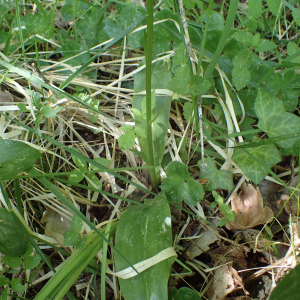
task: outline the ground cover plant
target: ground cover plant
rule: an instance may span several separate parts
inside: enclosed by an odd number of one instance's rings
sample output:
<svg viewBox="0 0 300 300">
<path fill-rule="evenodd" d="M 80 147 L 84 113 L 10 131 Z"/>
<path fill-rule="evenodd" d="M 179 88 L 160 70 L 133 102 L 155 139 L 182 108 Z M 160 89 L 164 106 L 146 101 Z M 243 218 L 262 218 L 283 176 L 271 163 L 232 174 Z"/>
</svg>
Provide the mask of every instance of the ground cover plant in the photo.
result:
<svg viewBox="0 0 300 300">
<path fill-rule="evenodd" d="M 0 299 L 174 299 L 298 299 L 297 283 L 299 279 L 299 184 L 300 126 L 299 105 L 300 83 L 299 37 L 300 15 L 299 1 L 272 0 L 226 1 L 199 0 L 125 1 L 38 1 L 0 0 L 0 267 Z"/>
</svg>

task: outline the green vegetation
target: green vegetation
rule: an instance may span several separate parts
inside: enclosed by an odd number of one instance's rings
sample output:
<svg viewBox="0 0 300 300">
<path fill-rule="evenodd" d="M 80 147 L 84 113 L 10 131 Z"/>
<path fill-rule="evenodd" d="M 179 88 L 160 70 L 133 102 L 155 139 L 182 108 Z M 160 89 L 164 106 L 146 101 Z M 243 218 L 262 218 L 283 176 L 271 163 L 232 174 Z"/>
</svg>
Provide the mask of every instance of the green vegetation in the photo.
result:
<svg viewBox="0 0 300 300">
<path fill-rule="evenodd" d="M 270 295 L 272 300 L 285 298 L 284 289 L 297 300 L 295 284 L 299 279 L 297 263 L 298 248 L 299 184 L 300 128 L 299 100 L 300 92 L 300 50 L 299 46 L 300 2 L 280 0 L 219 1 L 205 0 L 119 1 L 91 0 L 39 1 L 0 0 L 0 295 L 0 300 L 10 297 L 21 299 L 107 299 L 144 300 L 223 299 L 232 292 L 254 299 Z M 273 273 L 280 262 L 286 268 L 272 275 L 274 285 L 280 282 L 273 293 L 270 278 L 257 268 L 269 266 Z M 263 278 L 263 290 L 258 290 L 258 278 Z M 281 281 L 289 267 L 297 267 Z"/>
</svg>

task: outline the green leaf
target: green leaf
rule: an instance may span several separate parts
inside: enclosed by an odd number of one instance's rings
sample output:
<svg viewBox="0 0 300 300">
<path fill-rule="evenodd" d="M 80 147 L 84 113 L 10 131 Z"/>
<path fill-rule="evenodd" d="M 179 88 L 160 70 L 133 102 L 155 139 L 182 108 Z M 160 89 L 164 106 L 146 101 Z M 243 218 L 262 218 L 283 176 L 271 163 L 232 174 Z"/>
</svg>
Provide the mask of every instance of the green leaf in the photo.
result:
<svg viewBox="0 0 300 300">
<path fill-rule="evenodd" d="M 220 204 L 220 209 L 221 211 L 229 221 L 234 222 L 235 218 L 235 212 L 231 210 L 231 209 L 227 204 L 223 203 Z"/>
<path fill-rule="evenodd" d="M 88 170 L 87 169 L 87 165 L 85 160 L 80 158 L 80 157 L 75 154 L 71 153 L 71 155 L 72 159 L 76 166 L 78 168 L 82 171 Z M 76 148 L 74 148 L 74 152 L 75 151 L 80 154 L 81 152 Z"/>
<path fill-rule="evenodd" d="M 251 65 L 251 51 L 247 49 L 244 49 L 237 53 L 237 54 L 234 58 L 232 62 L 234 67 L 238 68 L 242 68 L 249 69 Z"/>
<path fill-rule="evenodd" d="M 44 117 L 49 118 L 55 118 L 58 112 L 62 110 L 63 108 L 64 107 L 59 107 L 59 106 L 55 108 L 52 109 L 48 104 L 46 105 L 44 105 L 40 112 Z"/>
<path fill-rule="evenodd" d="M 218 170 L 215 163 L 213 159 L 209 157 L 208 156 L 205 160 L 207 166 L 206 167 L 206 171 L 201 171 L 200 174 L 200 178 L 203 179 L 209 179 L 209 184 L 205 188 L 209 191 L 217 189 L 222 189 L 229 190 L 233 189 L 233 177 L 231 172 L 224 170 Z M 201 161 L 198 162 L 199 169 L 201 169 Z"/>
<path fill-rule="evenodd" d="M 31 256 L 27 258 L 24 262 L 24 269 L 31 270 L 37 267 L 41 260 L 41 256 L 37 254 L 32 256 Z"/>
<path fill-rule="evenodd" d="M 275 146 L 271 145 L 266 145 L 255 148 L 246 149 L 253 157 L 249 156 L 243 149 L 236 149 L 233 155 L 233 159 L 242 170 L 245 175 L 247 176 L 256 184 L 260 183 L 269 173 L 269 169 L 277 163 L 281 161 L 281 156 L 279 152 Z M 266 167 L 265 169 L 262 165 L 262 162 Z"/>
<path fill-rule="evenodd" d="M 218 225 L 218 227 L 222 227 L 226 225 L 227 223 L 227 219 L 224 217 L 222 217 Z"/>
<path fill-rule="evenodd" d="M 22 265 L 23 261 L 18 257 L 7 256 L 3 256 L 2 258 L 4 263 L 9 266 L 9 267 L 14 269 L 20 267 Z"/>
<path fill-rule="evenodd" d="M 26 251 L 26 241 L 23 235 L 19 232 L 19 228 L 15 225 L 15 220 L 11 213 L 4 208 L 0 207 L 0 252 L 8 256 L 15 256 L 17 257 L 23 255 Z"/>
<path fill-rule="evenodd" d="M 13 291 L 18 292 L 22 292 L 26 289 L 25 288 L 22 284 L 20 280 L 16 278 L 13 278 L 11 281 L 11 287 Z"/>
<path fill-rule="evenodd" d="M 72 183 L 77 183 L 81 182 L 84 178 L 84 174 L 82 173 L 78 173 L 78 171 L 77 170 L 73 170 L 69 175 L 68 180 L 69 181 Z"/>
<path fill-rule="evenodd" d="M 62 8 L 61 11 L 61 15 L 64 21 L 67 22 L 71 21 L 75 19 L 75 10 L 73 5 L 69 4 L 65 4 Z"/>
<path fill-rule="evenodd" d="M 118 141 L 120 148 L 126 151 L 130 149 L 134 146 L 135 142 L 135 136 L 133 128 L 131 126 L 131 130 L 124 133 L 119 137 Z"/>
<path fill-rule="evenodd" d="M 300 298 L 299 290 L 300 272 L 300 265 L 297 265 L 294 269 L 290 270 L 288 274 L 283 277 L 283 278 L 277 285 L 271 294 L 270 298 L 268 299 L 273 300 L 299 300 Z"/>
<path fill-rule="evenodd" d="M 1 276 L 0 279 L 0 286 L 3 286 L 10 283 L 10 281 L 7 277 Z"/>
<path fill-rule="evenodd" d="M 90 59 L 90 55 L 89 52 L 81 53 L 88 50 L 87 46 L 79 44 L 79 43 L 73 40 L 66 40 L 62 46 L 61 49 L 62 54 L 64 57 L 64 59 L 70 58 L 76 55 L 79 55 L 74 58 L 68 60 L 68 64 L 70 64 L 74 66 L 83 64 Z"/>
<path fill-rule="evenodd" d="M 273 42 L 268 40 L 262 39 L 263 40 L 259 40 L 256 46 L 254 47 L 255 51 L 260 52 L 266 52 L 271 51 L 277 48 L 276 44 Z"/>
<path fill-rule="evenodd" d="M 190 77 L 190 71 L 188 66 L 186 65 L 183 67 L 179 67 L 175 69 L 174 75 L 167 86 L 169 90 L 174 91 L 172 92 L 176 93 L 183 95 L 187 95 L 190 94 L 190 89 L 189 85 Z"/>
<path fill-rule="evenodd" d="M 190 205 L 196 205 L 199 201 L 203 199 L 204 193 L 203 189 L 200 183 L 196 181 L 191 178 L 188 171 L 188 167 L 181 163 L 177 161 L 173 161 L 168 167 L 166 172 L 169 178 L 163 178 L 160 187 L 166 194 L 168 201 L 172 203 L 179 203 L 182 201 Z"/>
<path fill-rule="evenodd" d="M 31 167 L 41 156 L 38 150 L 37 150 L 22 142 L 18 141 L 8 140 L 2 139 L 0 142 L 0 179 L 4 180 L 8 178 L 12 178 L 16 177 L 19 173 L 24 171 Z"/>
<path fill-rule="evenodd" d="M 77 215 L 75 213 L 72 219 L 71 226 L 72 230 L 79 232 L 81 231 L 82 227 L 82 221 L 80 217 Z"/>
<path fill-rule="evenodd" d="M 248 4 L 249 9 L 249 13 L 251 17 L 255 19 L 256 18 L 261 15 L 263 11 L 262 6 L 262 0 L 250 0 Z"/>
<path fill-rule="evenodd" d="M 184 119 L 188 122 L 192 116 L 193 110 L 193 104 L 190 102 L 185 102 L 183 108 L 183 113 Z"/>
<path fill-rule="evenodd" d="M 233 82 L 237 90 L 240 90 L 246 86 L 249 82 L 251 77 L 251 74 L 249 70 L 245 68 L 242 68 L 234 67 L 232 71 L 232 74 Z"/>
<path fill-rule="evenodd" d="M 300 51 L 300 50 L 297 44 L 291 41 L 290 40 L 287 46 L 287 53 L 290 57 L 291 56 Z M 300 55 L 298 55 L 298 56 L 291 60 L 291 62 L 300 63 Z"/>
<path fill-rule="evenodd" d="M 201 95 L 205 93 L 210 87 L 211 85 L 209 81 L 198 75 L 192 75 L 190 81 L 191 94 L 194 95 Z"/>
<path fill-rule="evenodd" d="M 28 17 L 26 25 L 25 24 L 26 29 L 37 34 L 45 33 L 48 30 L 49 26 L 48 20 L 41 14 L 34 14 L 36 15 L 31 15 Z"/>
<path fill-rule="evenodd" d="M 64 240 L 63 242 L 65 246 L 76 246 L 81 240 L 81 236 L 78 231 L 72 230 L 68 230 L 70 231 L 66 231 L 63 235 L 64 235 Z"/>
<path fill-rule="evenodd" d="M 278 15 L 281 2 L 280 0 L 266 0 L 268 7 L 272 14 L 274 14 L 276 16 Z"/>
<path fill-rule="evenodd" d="M 175 53 L 175 54 L 172 59 L 175 64 L 175 65 L 179 66 L 183 66 L 182 67 L 186 65 L 188 60 L 187 50 L 186 46 L 182 43 L 181 43 Z"/>
<path fill-rule="evenodd" d="M 131 206 L 122 214 L 117 227 L 115 238 L 115 245 L 118 250 L 132 265 L 145 260 L 172 246 L 171 214 L 168 202 L 161 199 L 162 198 L 147 201 L 147 207 Z M 119 278 L 120 287 L 125 300 L 156 299 L 167 299 L 168 291 L 168 281 L 170 274 L 171 266 L 174 260 L 172 257 L 155 265 L 134 277 L 125 280 Z M 115 252 L 115 260 L 116 270 L 120 271 L 130 266 L 119 254 Z"/>
<path fill-rule="evenodd" d="M 252 44 L 253 36 L 250 32 L 242 31 L 244 30 L 240 30 L 234 34 L 233 37 L 235 40 L 242 44 L 246 47 L 250 47 Z"/>
<path fill-rule="evenodd" d="M 272 96 L 263 90 L 259 90 L 255 102 L 254 107 L 256 114 L 259 119 L 258 125 L 259 129 L 267 133 L 269 137 L 283 136 L 289 134 L 294 134 L 300 132 L 300 118 L 297 116 L 290 113 L 286 112 L 283 102 L 279 99 Z M 299 138 L 295 138 L 277 142 L 280 147 L 285 148 L 289 148 L 293 146 L 293 143 Z"/>
<path fill-rule="evenodd" d="M 171 300 L 201 300 L 200 294 L 193 290 L 189 288 L 183 287 L 181 288 L 177 291 L 175 287 L 169 292 L 169 296 L 168 299 Z"/>
</svg>

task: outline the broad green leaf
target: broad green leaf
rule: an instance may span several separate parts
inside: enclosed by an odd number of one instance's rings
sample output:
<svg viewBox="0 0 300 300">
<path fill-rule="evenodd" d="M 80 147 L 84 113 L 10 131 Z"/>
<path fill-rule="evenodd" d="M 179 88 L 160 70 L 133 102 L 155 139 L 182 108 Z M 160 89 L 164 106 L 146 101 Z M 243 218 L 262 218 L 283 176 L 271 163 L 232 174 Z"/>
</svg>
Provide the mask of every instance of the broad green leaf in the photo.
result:
<svg viewBox="0 0 300 300">
<path fill-rule="evenodd" d="M 241 90 L 243 88 L 249 83 L 251 76 L 251 74 L 249 70 L 245 68 L 234 67 L 232 71 L 232 74 L 233 82 L 237 90 Z"/>
<path fill-rule="evenodd" d="M 134 146 L 135 142 L 135 135 L 132 127 L 131 126 L 131 130 L 124 133 L 119 137 L 118 141 L 120 148 L 126 151 L 130 149 Z"/>
<path fill-rule="evenodd" d="M 2 258 L 3 262 L 11 268 L 15 269 L 16 268 L 20 267 L 22 265 L 23 261 L 18 257 L 7 256 L 3 256 Z"/>
<path fill-rule="evenodd" d="M 73 230 L 78 232 L 81 231 L 82 227 L 82 222 L 81 218 L 77 215 L 75 214 L 72 219 L 71 224 L 72 231 Z"/>
<path fill-rule="evenodd" d="M 233 37 L 235 40 L 242 44 L 246 47 L 248 47 L 252 45 L 253 36 L 250 32 L 242 31 L 244 30 L 240 30 L 234 34 Z"/>
<path fill-rule="evenodd" d="M 22 284 L 20 280 L 16 278 L 13 278 L 11 281 L 11 287 L 13 291 L 18 292 L 22 292 L 26 289 L 25 288 Z"/>
<path fill-rule="evenodd" d="M 63 242 L 65 246 L 75 246 L 81 241 L 81 237 L 79 233 L 80 232 L 78 232 L 74 230 L 68 230 L 70 231 L 66 231 L 63 235 L 64 235 L 64 240 Z"/>
<path fill-rule="evenodd" d="M 168 300 L 201 300 L 200 294 L 193 290 L 189 288 L 185 287 L 180 288 L 177 292 L 177 290 L 174 286 L 169 293 L 169 295 Z"/>
<path fill-rule="evenodd" d="M 296 14 L 293 10 L 292 15 L 294 20 L 297 25 L 300 26 L 300 18 L 298 14 Z M 300 12 L 300 10 L 298 9 L 299 14 Z"/>
<path fill-rule="evenodd" d="M 31 167 L 41 156 L 38 150 L 37 150 L 22 142 L 18 141 L 8 140 L 2 139 L 0 142 L 0 179 L 4 180 L 7 178 L 12 178 L 18 175 L 19 173 L 24 171 Z"/>
<path fill-rule="evenodd" d="M 268 40 L 262 39 L 263 40 L 259 40 L 257 44 L 254 48 L 255 51 L 260 52 L 265 52 L 272 51 L 277 48 L 276 44 L 273 42 Z"/>
<path fill-rule="evenodd" d="M 172 59 L 175 65 L 179 66 L 183 66 L 182 67 L 186 65 L 188 60 L 187 50 L 186 46 L 182 43 L 181 43 L 175 53 L 175 54 Z"/>
<path fill-rule="evenodd" d="M 298 104 L 298 98 L 300 93 L 300 89 L 282 89 L 281 92 L 282 100 L 284 104 L 286 110 L 293 112 L 296 108 Z"/>
<path fill-rule="evenodd" d="M 249 69 L 251 65 L 251 55 L 252 55 L 251 51 L 247 49 L 243 49 L 238 53 L 237 54 L 234 58 L 232 62 L 234 67 L 241 68 Z"/>
<path fill-rule="evenodd" d="M 170 81 L 167 87 L 167 88 L 175 93 L 181 94 L 182 95 L 186 95 L 190 94 L 190 86 L 189 88 L 190 74 L 189 68 L 186 64 L 184 67 L 177 67 L 175 70 L 174 76 Z"/>
<path fill-rule="evenodd" d="M 49 26 L 48 20 L 41 14 L 36 14 L 34 15 L 30 15 L 27 20 L 26 27 L 26 29 L 37 34 L 45 33 L 48 30 Z"/>
<path fill-rule="evenodd" d="M 263 90 L 259 90 L 255 101 L 254 108 L 259 121 L 258 125 L 259 129 L 267 133 L 269 137 L 283 136 L 289 134 L 295 134 L 300 132 L 300 118 L 297 116 L 287 112 L 286 111 L 282 100 L 272 96 Z M 293 144 L 298 138 L 281 141 L 277 143 L 280 147 L 286 148 L 290 148 Z"/>
<path fill-rule="evenodd" d="M 204 193 L 203 189 L 200 183 L 191 178 L 189 174 L 187 166 L 177 161 L 173 161 L 168 167 L 166 172 L 169 178 L 163 178 L 160 187 L 166 194 L 168 201 L 172 203 L 179 203 L 182 201 L 190 205 L 196 205 L 199 201 L 203 199 Z"/>
<path fill-rule="evenodd" d="M 291 41 L 290 40 L 287 46 L 287 53 L 290 57 L 291 56 L 300 51 L 300 49 L 297 44 Z M 291 62 L 300 63 L 300 55 L 297 56 L 297 57 L 291 60 Z"/>
<path fill-rule="evenodd" d="M 87 166 L 86 161 L 82 159 L 76 155 L 75 154 L 71 154 L 72 159 L 76 166 L 78 168 L 82 171 L 87 170 Z M 81 152 L 76 148 L 74 148 L 74 152 L 75 151 L 79 153 Z"/>
<path fill-rule="evenodd" d="M 276 16 L 278 15 L 280 6 L 281 5 L 281 1 L 279 0 L 266 0 L 268 7 L 272 14 L 274 14 Z"/>
<path fill-rule="evenodd" d="M 26 241 L 24 237 L 20 232 L 18 227 L 15 223 L 15 220 L 11 213 L 4 208 L 0 207 L 0 252 L 8 256 L 13 256 L 18 257 L 22 255 L 26 252 Z"/>
<path fill-rule="evenodd" d="M 8 288 L 10 287 L 7 286 L 2 293 L 0 297 L 0 300 L 6 300 L 8 299 L 7 295 L 8 297 L 7 292 L 8 294 Z"/>
<path fill-rule="evenodd" d="M 271 294 L 270 298 L 268 299 L 273 300 L 299 300 L 300 298 L 299 288 L 300 274 L 300 265 L 297 265 L 294 269 L 290 270 L 288 274 L 283 277 L 279 282 Z"/>
<path fill-rule="evenodd" d="M 161 199 L 162 198 L 146 201 L 147 207 L 131 206 L 122 214 L 117 227 L 115 238 L 115 245 L 118 250 L 132 265 L 145 260 L 172 246 L 171 214 L 168 202 Z M 120 287 L 125 300 L 137 300 L 168 299 L 168 281 L 170 274 L 171 266 L 175 258 L 170 258 L 157 264 L 142 272 L 134 277 L 125 280 L 119 278 Z M 115 260 L 116 270 L 120 271 L 129 267 L 128 263 L 115 251 Z"/>
<path fill-rule="evenodd" d="M 68 64 L 74 65 L 74 66 L 83 64 L 90 59 L 90 55 L 89 52 L 84 52 L 88 50 L 87 45 L 86 47 L 83 43 L 82 45 L 77 42 L 73 40 L 66 40 L 62 46 L 61 49 L 62 54 L 64 57 L 64 59 L 70 58 L 74 56 L 76 56 L 76 57 L 69 60 L 68 59 Z"/>
<path fill-rule="evenodd" d="M 185 102 L 183 108 L 183 113 L 184 119 L 188 122 L 192 116 L 193 110 L 193 104 L 190 102 Z"/>
<path fill-rule="evenodd" d="M 211 85 L 209 81 L 198 75 L 192 75 L 190 81 L 191 94 L 194 95 L 201 95 L 207 91 L 210 87 L 210 85 Z"/>
<path fill-rule="evenodd" d="M 289 70 L 283 74 L 283 79 L 281 83 L 281 86 L 285 89 L 293 89 L 300 88 L 300 74 L 299 74 L 294 70 Z"/>
<path fill-rule="evenodd" d="M 84 178 L 84 174 L 82 173 L 78 173 L 78 171 L 77 170 L 73 170 L 69 175 L 68 180 L 69 181 L 73 183 L 77 183 L 81 182 Z"/>
<path fill-rule="evenodd" d="M 10 282 L 9 278 L 2 276 L 0 278 L 0 286 L 3 286 L 10 283 Z M 7 299 L 6 297 L 5 300 Z"/>
<path fill-rule="evenodd" d="M 231 172 L 224 170 L 218 170 L 215 163 L 213 159 L 209 157 L 208 156 L 205 160 L 207 166 L 206 167 L 206 171 L 201 171 L 200 174 L 200 178 L 202 179 L 206 179 L 210 182 L 209 183 L 205 188 L 209 191 L 217 189 L 222 189 L 229 190 L 233 189 L 233 177 Z M 199 168 L 200 170 L 201 168 L 201 161 L 198 162 Z"/>
<path fill-rule="evenodd" d="M 260 183 L 269 173 L 269 169 L 277 163 L 281 161 L 281 156 L 279 152 L 275 146 L 271 145 L 266 145 L 255 148 L 249 148 L 245 151 L 242 149 L 238 149 L 234 151 L 233 159 L 242 170 L 246 176 L 247 176 L 256 184 Z M 250 157 L 246 151 L 248 151 L 251 155 Z M 266 168 L 261 165 L 263 164 Z"/>
<path fill-rule="evenodd" d="M 55 118 L 58 112 L 62 110 L 64 108 L 62 107 L 51 108 L 48 104 L 46 105 L 44 105 L 40 112 L 44 117 L 49 118 Z"/>
<path fill-rule="evenodd" d="M 249 13 L 251 17 L 255 19 L 256 18 L 261 15 L 263 10 L 262 9 L 262 0 L 250 0 L 248 4 L 249 9 Z"/>
<path fill-rule="evenodd" d="M 24 262 L 24 269 L 31 270 L 37 267 L 41 260 L 41 259 L 40 255 L 36 254 L 37 255 L 33 255 L 27 258 Z"/>
<path fill-rule="evenodd" d="M 61 15 L 64 21 L 67 22 L 68 22 L 75 19 L 75 10 L 73 5 L 71 4 L 66 4 L 62 7 L 61 11 Z"/>
<path fill-rule="evenodd" d="M 266 91 L 270 94 L 274 96 L 276 96 L 280 91 L 280 87 L 282 80 L 282 75 L 279 73 L 275 73 L 274 71 L 270 76 L 270 77 L 265 80 L 261 85 L 264 89 Z"/>
</svg>

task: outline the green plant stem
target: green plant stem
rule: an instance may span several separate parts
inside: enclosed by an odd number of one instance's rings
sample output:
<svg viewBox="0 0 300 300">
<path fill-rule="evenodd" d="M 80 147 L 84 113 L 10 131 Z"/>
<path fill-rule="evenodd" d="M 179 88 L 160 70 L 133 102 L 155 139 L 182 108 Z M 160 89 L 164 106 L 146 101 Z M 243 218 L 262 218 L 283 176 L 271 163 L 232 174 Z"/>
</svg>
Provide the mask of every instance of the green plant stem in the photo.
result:
<svg viewBox="0 0 300 300">
<path fill-rule="evenodd" d="M 154 154 L 152 132 L 152 121 L 151 123 L 152 115 L 151 99 L 152 95 L 151 87 L 152 85 L 151 79 L 152 59 L 152 54 L 153 32 L 153 0 L 147 0 L 147 21 L 146 42 L 145 49 L 146 57 L 145 55 L 146 61 L 146 120 L 147 126 L 146 130 L 148 146 L 149 160 L 150 164 L 153 168 L 149 169 L 150 176 L 154 187 L 157 188 L 158 186 L 158 180 L 156 176 L 154 158 Z"/>
</svg>

